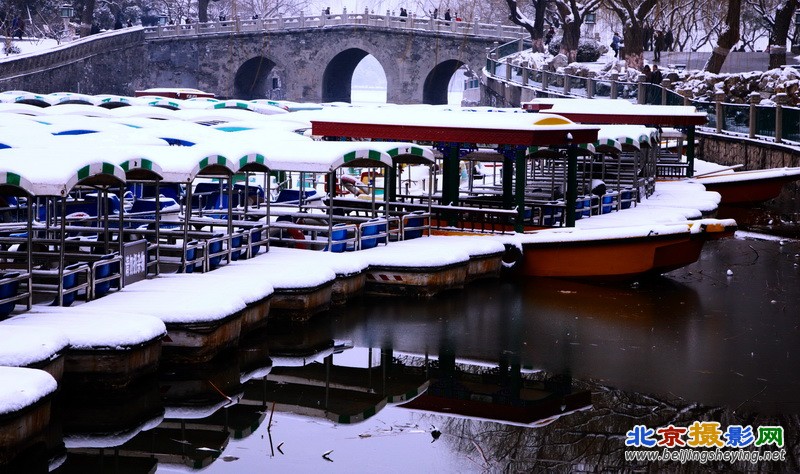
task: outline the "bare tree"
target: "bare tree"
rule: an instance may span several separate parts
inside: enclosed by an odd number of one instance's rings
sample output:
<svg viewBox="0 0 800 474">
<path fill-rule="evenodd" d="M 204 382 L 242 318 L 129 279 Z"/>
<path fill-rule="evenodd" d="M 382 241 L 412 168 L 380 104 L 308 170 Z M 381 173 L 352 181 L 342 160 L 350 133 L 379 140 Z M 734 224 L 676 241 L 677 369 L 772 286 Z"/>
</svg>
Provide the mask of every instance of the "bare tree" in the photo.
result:
<svg viewBox="0 0 800 474">
<path fill-rule="evenodd" d="M 775 0 L 758 0 L 758 2 L 751 0 L 747 0 L 743 6 L 740 36 L 740 42 L 743 50 L 755 51 L 757 42 L 769 37 L 769 34 L 772 29 L 771 22 L 772 19 L 764 14 L 762 8 L 755 3 L 764 3 L 768 1 L 774 5 L 769 9 L 773 11 L 778 8 Z"/>
<path fill-rule="evenodd" d="M 713 50 L 703 70 L 716 74 L 719 73 L 731 49 L 739 40 L 741 9 L 742 4 L 741 0 L 729 0 L 727 13 L 725 19 L 725 26 L 717 41 L 717 45 Z"/>
<path fill-rule="evenodd" d="M 605 0 L 607 6 L 613 11 L 624 26 L 623 31 L 623 37 L 625 48 L 625 57 L 628 67 L 641 70 L 644 63 L 644 58 L 643 54 L 644 48 L 643 25 L 645 21 L 650 15 L 659 0 Z"/>
<path fill-rule="evenodd" d="M 510 13 L 508 18 L 511 22 L 524 28 L 529 34 L 531 38 L 533 51 L 544 52 L 544 23 L 546 10 L 549 0 L 531 0 L 532 11 L 533 19 L 529 18 L 521 9 L 516 0 L 505 0 Z"/>
<path fill-rule="evenodd" d="M 589 0 L 585 3 L 574 0 L 554 0 L 553 2 L 559 19 L 563 28 L 563 36 L 560 47 L 560 52 L 566 55 L 570 62 L 574 62 L 577 56 L 577 52 L 580 40 L 581 28 L 584 22 L 586 15 L 595 11 L 599 6 L 602 0 Z"/>
<path fill-rule="evenodd" d="M 786 64 L 786 45 L 794 14 L 798 7 L 798 0 L 781 0 L 778 2 L 766 0 L 748 0 L 749 6 L 755 10 L 757 16 L 769 31 L 769 51 L 770 55 L 769 64 L 770 69 L 779 67 Z"/>
</svg>

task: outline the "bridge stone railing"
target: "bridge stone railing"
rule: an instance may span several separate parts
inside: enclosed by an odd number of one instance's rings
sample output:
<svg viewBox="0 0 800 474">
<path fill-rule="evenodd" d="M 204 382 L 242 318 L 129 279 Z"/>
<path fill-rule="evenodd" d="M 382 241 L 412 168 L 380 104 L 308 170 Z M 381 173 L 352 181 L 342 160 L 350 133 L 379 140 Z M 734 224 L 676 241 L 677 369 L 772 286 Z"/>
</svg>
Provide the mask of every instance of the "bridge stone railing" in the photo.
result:
<svg viewBox="0 0 800 474">
<path fill-rule="evenodd" d="M 0 66 L 0 79 L 8 79 L 26 75 L 44 72 L 64 66 L 69 66 L 92 57 L 96 55 L 138 47 L 144 45 L 144 34 L 142 28 L 129 28 L 122 30 L 117 30 L 101 33 L 73 41 L 63 43 L 51 49 L 12 56 L 4 59 Z"/>
<path fill-rule="evenodd" d="M 339 14 L 324 14 L 306 16 L 280 17 L 247 20 L 238 19 L 197 23 L 155 26 L 145 28 L 146 39 L 221 34 L 231 34 L 282 31 L 311 28 L 322 28 L 334 26 L 369 26 L 403 30 L 428 31 L 442 34 L 469 35 L 502 39 L 516 39 L 527 35 L 521 27 L 509 25 L 436 19 L 412 15 L 406 16 L 396 16 L 387 11 L 385 15 L 376 14 L 365 11 L 361 13 L 348 13 L 346 10 Z"/>
</svg>

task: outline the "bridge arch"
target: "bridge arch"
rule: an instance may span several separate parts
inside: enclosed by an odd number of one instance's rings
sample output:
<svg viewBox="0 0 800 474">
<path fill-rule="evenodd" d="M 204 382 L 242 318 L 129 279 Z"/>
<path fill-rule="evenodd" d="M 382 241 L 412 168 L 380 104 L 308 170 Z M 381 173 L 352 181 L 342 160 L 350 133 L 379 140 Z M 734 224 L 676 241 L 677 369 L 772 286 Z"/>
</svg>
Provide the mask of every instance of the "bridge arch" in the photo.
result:
<svg viewBox="0 0 800 474">
<path fill-rule="evenodd" d="M 350 47 L 343 50 L 330 59 L 323 74 L 322 81 L 321 98 L 323 102 L 352 102 L 352 81 L 354 73 L 357 67 L 370 53 L 359 47 Z M 375 58 L 380 65 L 385 75 L 386 73 L 380 60 Z"/>
<path fill-rule="evenodd" d="M 456 71 L 466 63 L 456 59 L 449 59 L 436 64 L 430 71 L 423 82 L 422 100 L 424 104 L 440 105 L 448 103 L 448 90 L 449 84 Z"/>
<path fill-rule="evenodd" d="M 275 62 L 263 56 L 256 56 L 246 61 L 237 69 L 234 79 L 234 97 L 247 100 L 270 97 L 270 90 L 277 88 L 270 80 L 272 72 L 276 65 Z"/>
</svg>

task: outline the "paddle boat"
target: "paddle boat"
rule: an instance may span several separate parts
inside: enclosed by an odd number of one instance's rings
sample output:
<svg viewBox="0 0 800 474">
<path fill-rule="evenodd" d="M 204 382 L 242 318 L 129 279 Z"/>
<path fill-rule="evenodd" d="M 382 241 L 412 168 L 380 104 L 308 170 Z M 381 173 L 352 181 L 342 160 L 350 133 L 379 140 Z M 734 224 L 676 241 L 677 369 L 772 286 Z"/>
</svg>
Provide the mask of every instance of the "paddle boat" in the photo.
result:
<svg viewBox="0 0 800 474">
<path fill-rule="evenodd" d="M 700 160 L 695 160 L 695 172 L 692 179 L 704 186 L 707 190 L 717 192 L 721 195 L 721 204 L 742 206 L 760 203 L 778 197 L 787 184 L 800 180 L 800 167 L 793 167 L 773 168 L 757 170 L 740 170 L 741 165 L 722 166 Z"/>
<path fill-rule="evenodd" d="M 700 210 L 683 209 L 662 217 L 660 223 L 642 211 L 629 215 L 627 210 L 587 219 L 576 209 L 579 198 L 578 163 L 581 147 L 599 144 L 601 126 L 576 124 L 556 114 L 502 114 L 432 110 L 425 114 L 405 114 L 398 106 L 389 113 L 384 110 L 352 110 L 320 111 L 312 120 L 314 136 L 360 139 L 401 139 L 437 144 L 442 154 L 443 186 L 439 202 L 433 205 L 435 232 L 446 234 L 457 232 L 491 232 L 507 245 L 506 266 L 521 275 L 590 278 L 629 278 L 651 273 L 660 273 L 696 261 L 704 240 L 733 230 L 733 221 L 693 223 L 687 220 L 702 217 Z M 555 213 L 547 208 L 549 202 L 529 199 L 527 193 L 529 177 L 535 175 L 532 160 L 528 158 L 532 146 L 560 150 L 561 171 L 567 182 L 561 220 L 546 222 L 567 226 L 562 230 L 543 230 L 544 218 Z M 503 163 L 501 189 L 482 195 L 461 197 L 458 162 L 464 156 L 488 145 L 494 146 L 495 159 Z M 705 115 L 680 109 L 677 121 L 701 122 Z M 644 157 L 638 169 L 654 170 L 653 159 Z M 496 213 L 494 219 L 475 219 L 475 214 L 492 211 Z M 645 196 L 655 180 L 646 179 L 641 185 Z M 648 151 L 652 148 L 652 136 L 647 132 Z M 641 140 L 629 145 L 641 149 Z"/>
</svg>

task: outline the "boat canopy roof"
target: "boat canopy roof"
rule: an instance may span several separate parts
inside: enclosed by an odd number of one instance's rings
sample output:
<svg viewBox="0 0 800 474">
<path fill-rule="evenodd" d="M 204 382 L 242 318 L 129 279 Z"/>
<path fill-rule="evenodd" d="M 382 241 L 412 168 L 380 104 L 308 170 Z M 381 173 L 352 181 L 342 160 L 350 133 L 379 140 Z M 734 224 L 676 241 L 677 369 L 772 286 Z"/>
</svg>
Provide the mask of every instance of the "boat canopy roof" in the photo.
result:
<svg viewBox="0 0 800 474">
<path fill-rule="evenodd" d="M 64 103 L 48 107 L 43 109 L 44 115 L 48 116 L 61 115 L 92 117 L 100 117 L 105 118 L 114 117 L 114 115 L 109 109 L 83 103 Z"/>
<path fill-rule="evenodd" d="M 537 104 L 542 107 L 551 106 L 540 110 L 539 114 L 549 115 L 554 114 L 566 117 L 578 123 L 607 124 L 627 124 L 675 126 L 704 125 L 707 121 L 707 115 L 703 112 L 699 112 L 692 106 L 641 105 L 631 103 L 625 100 L 616 100 L 610 103 L 606 100 L 590 99 L 534 99 L 530 104 Z"/>
<path fill-rule="evenodd" d="M 230 136 L 221 131 L 195 123 L 178 120 L 170 120 L 155 124 L 157 126 L 132 129 L 128 132 L 132 135 L 139 135 L 163 139 L 173 145 L 192 146 L 196 144 L 226 140 L 230 140 Z"/>
<path fill-rule="evenodd" d="M 9 102 L 5 103 L 0 103 L 0 112 L 5 113 L 12 113 L 33 116 L 39 116 L 44 114 L 44 107 L 22 102 Z"/>
<path fill-rule="evenodd" d="M 659 136 L 659 131 L 655 128 L 638 125 L 603 125 L 599 133 L 600 138 L 613 138 L 622 144 L 639 149 L 642 147 L 649 147 L 654 145 L 658 142 Z"/>
<path fill-rule="evenodd" d="M 90 95 L 80 93 L 68 92 L 56 92 L 47 94 L 47 99 L 51 105 L 66 104 L 74 104 L 95 105 L 96 101 L 95 97 Z"/>
<path fill-rule="evenodd" d="M 247 101 L 231 99 L 211 104 L 209 108 L 218 109 L 239 109 L 251 111 L 266 115 L 286 114 L 289 110 L 267 103 L 258 103 L 251 101 Z"/>
<path fill-rule="evenodd" d="M 52 104 L 46 95 L 32 93 L 25 91 L 15 91 L 5 91 L 0 93 L 0 103 L 13 104 L 24 104 L 39 107 L 46 107 Z"/>
<path fill-rule="evenodd" d="M 112 109 L 114 116 L 121 118 L 130 118 L 132 117 L 168 120 L 177 118 L 172 110 L 161 107 L 155 107 L 147 105 L 137 105 L 135 104 L 127 107 L 119 107 Z"/>
<path fill-rule="evenodd" d="M 419 146 L 415 144 L 406 142 L 378 142 L 372 141 L 370 146 L 381 151 L 385 152 L 391 157 L 394 164 L 416 164 L 431 165 L 435 164 L 435 156 L 433 150 L 429 147 L 423 146 Z"/>
<path fill-rule="evenodd" d="M 483 112 L 464 112 L 433 109 L 423 111 L 419 108 L 404 109 L 388 107 L 384 108 L 338 108 L 334 110 L 307 111 L 305 116 L 311 117 L 313 135 L 341 137 L 471 144 L 497 144 L 526 146 L 545 145 L 562 146 L 571 143 L 591 143 L 597 140 L 597 126 L 577 125 L 564 117 L 523 114 L 503 114 Z"/>
<path fill-rule="evenodd" d="M 383 148 L 372 142 L 326 142 L 308 141 L 306 142 L 292 142 L 290 146 L 285 143 L 273 142 L 266 145 L 263 149 L 266 165 L 270 170 L 327 173 L 333 171 L 342 166 L 357 167 L 366 167 L 385 166 L 390 168 L 393 164 L 392 158 Z"/>
<path fill-rule="evenodd" d="M 103 94 L 95 96 L 97 106 L 110 109 L 116 108 L 122 106 L 138 105 L 144 102 L 135 97 L 121 96 L 109 94 Z"/>
<path fill-rule="evenodd" d="M 248 120 L 254 119 L 254 117 L 261 117 L 258 113 L 244 109 L 228 108 L 221 108 L 217 109 L 213 108 L 198 109 L 186 108 L 174 111 L 174 118 L 190 122 L 200 123 L 219 122 L 226 122 Z"/>
<path fill-rule="evenodd" d="M 211 127 L 222 131 L 231 132 L 236 132 L 248 130 L 262 130 L 270 133 L 273 131 L 284 131 L 293 132 L 306 129 L 311 128 L 310 122 L 288 120 L 288 116 L 286 120 L 255 120 L 251 119 L 247 120 L 238 120 L 212 125 Z"/>
<path fill-rule="evenodd" d="M 198 145 L 190 147 L 143 147 L 138 150 L 141 160 L 148 160 L 153 163 L 154 168 L 160 168 L 160 173 L 164 182 L 171 183 L 190 183 L 199 176 L 221 176 L 230 175 L 238 171 L 238 166 L 235 162 L 219 152 L 218 148 L 211 145 Z"/>
<path fill-rule="evenodd" d="M 32 148 L 28 149 L 9 149 L 0 151 L 0 187 L 15 194 L 21 191 L 34 196 L 66 196 L 76 185 L 81 184 L 97 186 L 118 185 L 125 182 L 125 171 L 118 165 L 109 160 L 108 155 L 104 150 L 87 150 L 83 148 L 64 148 L 57 151 L 58 156 L 54 156 L 54 150 L 46 148 Z"/>
</svg>

